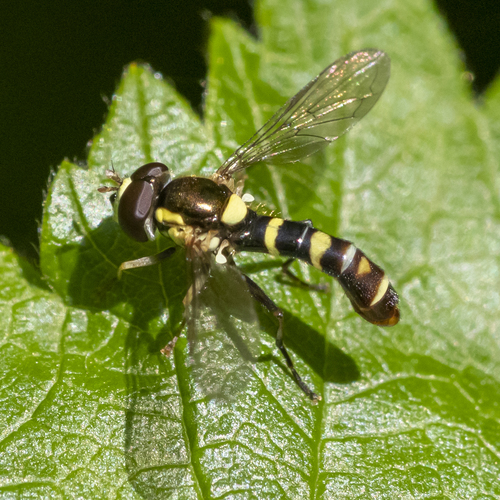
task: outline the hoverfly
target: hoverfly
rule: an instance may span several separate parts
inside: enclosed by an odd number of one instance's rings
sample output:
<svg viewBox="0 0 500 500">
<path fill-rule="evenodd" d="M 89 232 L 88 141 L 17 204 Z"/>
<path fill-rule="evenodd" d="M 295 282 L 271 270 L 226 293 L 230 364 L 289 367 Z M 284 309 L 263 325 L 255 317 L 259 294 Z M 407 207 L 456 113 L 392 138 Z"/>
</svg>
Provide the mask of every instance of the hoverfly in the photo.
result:
<svg viewBox="0 0 500 500">
<path fill-rule="evenodd" d="M 236 150 L 210 178 L 188 176 L 172 179 L 167 165 L 155 162 L 141 166 L 130 177 L 122 179 L 114 170 L 107 170 L 107 177 L 118 185 L 98 188 L 100 192 L 115 191 L 111 197 L 116 217 L 123 231 L 134 240 L 141 242 L 156 239 L 156 230 L 186 249 L 186 258 L 194 270 L 192 283 L 183 302 L 187 311 L 203 288 L 213 265 L 235 266 L 232 256 L 239 252 L 260 252 L 288 258 L 283 269 L 290 274 L 288 267 L 294 259 L 300 259 L 338 280 L 356 312 L 367 321 L 380 326 L 394 326 L 399 320 L 398 296 L 383 270 L 350 242 L 329 235 L 314 228 L 310 221 L 293 221 L 259 214 L 249 208 L 242 193 L 244 179 L 236 180 L 235 176 L 257 162 L 288 163 L 297 161 L 322 149 L 345 133 L 375 105 L 386 85 L 390 75 L 390 59 L 384 52 L 370 49 L 348 54 L 329 66 L 294 96 L 247 142 Z M 303 381 L 297 372 L 283 342 L 283 312 L 251 278 L 241 274 L 251 296 L 278 319 L 276 344 L 297 384 L 312 401 L 320 399 Z M 155 264 L 173 254 L 176 247 L 171 247 L 159 254 L 123 263 L 118 271 Z M 194 340 L 187 330 L 191 346 Z"/>
</svg>

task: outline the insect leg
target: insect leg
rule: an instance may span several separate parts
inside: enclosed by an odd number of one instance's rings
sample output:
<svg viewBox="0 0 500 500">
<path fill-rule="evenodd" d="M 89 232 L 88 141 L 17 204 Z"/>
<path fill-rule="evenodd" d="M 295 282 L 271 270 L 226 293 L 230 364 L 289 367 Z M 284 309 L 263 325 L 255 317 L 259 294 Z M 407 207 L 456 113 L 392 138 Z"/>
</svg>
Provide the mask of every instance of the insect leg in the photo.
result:
<svg viewBox="0 0 500 500">
<path fill-rule="evenodd" d="M 123 262 L 118 269 L 118 279 L 120 279 L 123 271 L 130 269 L 155 265 L 168 258 L 176 251 L 175 247 L 170 247 L 155 255 L 141 258 L 134 260 Z"/>
<path fill-rule="evenodd" d="M 161 353 L 168 358 L 171 354 L 173 350 L 174 349 L 179 337 L 176 335 L 168 343 L 164 348 L 160 350 Z"/>
<path fill-rule="evenodd" d="M 243 275 L 248 286 L 249 291 L 253 298 L 260 303 L 278 319 L 278 329 L 276 339 L 276 345 L 281 352 L 285 359 L 287 366 L 292 374 L 295 381 L 302 391 L 314 402 L 321 400 L 321 396 L 313 392 L 302 379 L 294 367 L 292 360 L 288 353 L 283 341 L 283 312 L 265 293 L 254 281 L 247 276 Z"/>
<path fill-rule="evenodd" d="M 294 257 L 288 259 L 282 265 L 282 273 L 286 276 L 293 282 L 298 285 L 302 286 L 311 290 L 326 292 L 329 292 L 330 288 L 327 283 L 323 284 L 312 284 L 308 283 L 301 279 L 297 276 L 289 269 L 291 264 L 296 260 Z"/>
</svg>

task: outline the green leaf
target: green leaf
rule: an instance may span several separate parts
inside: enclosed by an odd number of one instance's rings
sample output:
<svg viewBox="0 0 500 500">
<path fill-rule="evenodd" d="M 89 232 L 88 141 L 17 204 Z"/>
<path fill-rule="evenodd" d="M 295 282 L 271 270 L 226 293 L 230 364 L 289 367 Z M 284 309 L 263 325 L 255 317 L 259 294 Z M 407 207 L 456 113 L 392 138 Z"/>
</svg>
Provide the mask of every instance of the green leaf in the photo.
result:
<svg viewBox="0 0 500 500">
<path fill-rule="evenodd" d="M 0 444 L 1 490 L 5 496 L 126 498 L 494 498 L 500 496 L 500 340 L 500 227 L 499 192 L 500 85 L 491 89 L 482 108 L 471 102 L 453 42 L 431 4 L 423 1 L 395 3 L 262 0 L 256 7 L 261 39 L 257 42 L 230 21 L 213 19 L 209 52 L 210 68 L 203 124 L 171 87 L 145 66 L 132 65 L 126 70 L 101 133 L 93 141 L 86 169 L 63 162 L 47 196 L 41 235 L 41 275 L 7 249 L 1 248 L 0 302 L 2 310 L 2 440 Z M 251 334 L 238 325 L 212 329 L 203 340 L 206 377 L 220 383 L 229 397 L 208 400 L 200 391 L 183 336 L 168 359 L 159 352 L 182 328 L 183 300 L 188 284 L 182 251 L 159 266 L 128 271 L 119 281 L 116 273 L 121 262 L 156 253 L 172 243 L 164 239 L 143 246 L 129 241 L 113 221 L 109 201 L 97 191 L 111 162 L 120 174 L 128 174 L 147 161 L 166 162 L 177 175 L 211 172 L 272 115 L 274 111 L 324 67 L 343 54 L 367 47 L 381 48 L 392 57 L 392 78 L 379 103 L 360 125 L 324 152 L 292 166 L 257 165 L 250 170 L 246 188 L 260 202 L 292 219 L 312 219 L 316 227 L 352 241 L 387 271 L 401 297 L 402 322 L 392 329 L 380 329 L 364 322 L 355 314 L 337 285 L 327 295 L 283 285 L 279 280 L 279 262 L 267 256 L 238 256 L 238 262 L 285 311 L 285 338 L 300 374 L 324 399 L 314 407 L 294 384 L 274 347 L 275 324 L 262 310 L 261 361 L 245 364 L 227 336 Z M 297 266 L 297 271 L 314 283 L 328 280 L 313 269 Z"/>
</svg>

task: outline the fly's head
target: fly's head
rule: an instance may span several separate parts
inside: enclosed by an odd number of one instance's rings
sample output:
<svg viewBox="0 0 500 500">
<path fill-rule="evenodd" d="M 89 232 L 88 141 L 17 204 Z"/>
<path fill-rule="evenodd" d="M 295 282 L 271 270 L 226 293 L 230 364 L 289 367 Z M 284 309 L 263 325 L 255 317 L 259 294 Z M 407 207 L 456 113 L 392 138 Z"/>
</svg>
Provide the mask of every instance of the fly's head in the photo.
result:
<svg viewBox="0 0 500 500">
<path fill-rule="evenodd" d="M 137 241 L 142 242 L 155 239 L 155 226 L 154 215 L 160 194 L 170 180 L 170 175 L 168 167 L 162 163 L 154 162 L 143 165 L 129 177 L 122 179 L 113 169 L 106 172 L 107 177 L 116 183 L 116 186 L 103 186 L 98 189 L 100 193 L 111 192 L 110 200 L 113 206 L 115 218 L 124 232 L 131 238 Z"/>
</svg>

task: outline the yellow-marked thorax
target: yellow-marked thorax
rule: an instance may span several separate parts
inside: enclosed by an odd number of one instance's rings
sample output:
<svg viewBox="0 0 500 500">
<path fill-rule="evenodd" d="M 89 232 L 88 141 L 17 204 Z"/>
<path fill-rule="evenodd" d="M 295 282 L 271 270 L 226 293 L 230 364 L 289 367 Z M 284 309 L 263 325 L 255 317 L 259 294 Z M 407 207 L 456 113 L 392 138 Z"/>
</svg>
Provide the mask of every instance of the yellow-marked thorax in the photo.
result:
<svg viewBox="0 0 500 500">
<path fill-rule="evenodd" d="M 171 181 L 162 193 L 154 215 L 159 227 L 170 228 L 174 227 L 191 226 L 206 230 L 217 229 L 222 223 L 226 226 L 234 226 L 243 222 L 248 213 L 247 206 L 240 196 L 232 193 L 226 185 L 219 185 L 210 179 L 198 177 L 183 177 Z M 171 235 L 174 239 L 179 239 L 177 228 Z"/>
<path fill-rule="evenodd" d="M 181 177 L 170 182 L 162 192 L 155 214 L 155 218 L 159 225 L 168 226 L 179 226 L 184 225 L 210 229 L 220 222 L 225 208 L 232 195 L 231 191 L 226 186 L 217 184 L 210 179 L 198 177 Z"/>
</svg>

